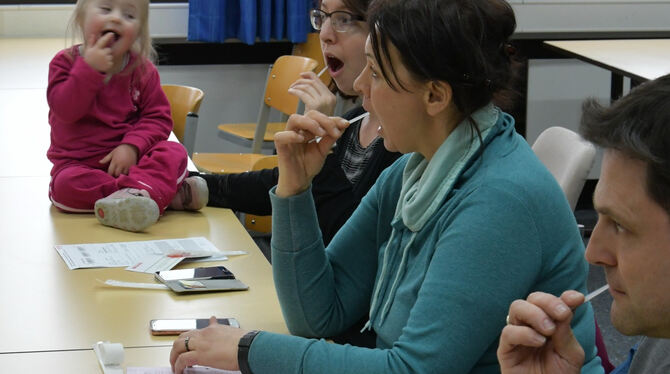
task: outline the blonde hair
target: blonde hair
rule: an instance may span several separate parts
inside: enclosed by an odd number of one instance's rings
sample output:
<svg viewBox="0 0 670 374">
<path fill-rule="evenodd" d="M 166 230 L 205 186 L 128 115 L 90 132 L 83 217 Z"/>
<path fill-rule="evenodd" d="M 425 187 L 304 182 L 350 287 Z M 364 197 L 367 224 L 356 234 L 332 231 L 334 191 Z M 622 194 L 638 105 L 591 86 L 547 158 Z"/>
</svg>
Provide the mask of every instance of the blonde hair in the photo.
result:
<svg viewBox="0 0 670 374">
<path fill-rule="evenodd" d="M 139 57 L 135 65 L 142 64 L 144 60 L 148 60 L 155 64 L 157 60 L 157 54 L 153 46 L 149 29 L 149 0 L 134 0 L 140 10 L 139 19 L 140 27 L 137 39 L 131 48 Z M 85 36 L 83 32 L 83 26 L 86 8 L 92 0 L 77 0 L 74 11 L 70 19 L 68 29 L 71 36 L 73 46 L 79 40 L 86 44 Z M 137 66 L 132 66 L 133 69 Z"/>
</svg>

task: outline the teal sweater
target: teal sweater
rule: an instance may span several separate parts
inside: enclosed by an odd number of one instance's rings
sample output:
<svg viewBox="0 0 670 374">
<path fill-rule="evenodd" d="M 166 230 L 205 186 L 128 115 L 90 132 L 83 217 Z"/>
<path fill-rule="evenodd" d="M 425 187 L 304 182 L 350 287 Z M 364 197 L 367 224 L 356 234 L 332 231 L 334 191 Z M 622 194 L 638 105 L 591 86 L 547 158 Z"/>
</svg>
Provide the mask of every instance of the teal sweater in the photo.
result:
<svg viewBox="0 0 670 374">
<path fill-rule="evenodd" d="M 484 146 L 472 154 L 456 172 L 456 177 L 433 214 L 417 231 L 410 230 L 396 214 L 405 167 L 411 155 L 404 156 L 385 171 L 325 251 L 310 191 L 283 199 L 271 193 L 273 208 L 272 254 L 275 283 L 285 320 L 292 334 L 307 337 L 324 337 L 337 335 L 365 316 L 372 315 L 371 326 L 377 334 L 377 347 L 373 349 L 334 344 L 321 340 L 261 332 L 251 346 L 249 359 L 253 373 L 498 373 L 499 369 L 495 352 L 510 302 L 538 290 L 558 294 L 570 288 L 584 292 L 588 267 L 583 257 L 584 249 L 574 218 L 560 188 L 547 170 L 536 158 L 524 139 L 515 133 L 512 118 L 501 114 L 496 123 L 485 133 Z M 603 372 L 595 351 L 594 321 L 591 305 L 577 308 L 573 323 L 574 332 L 586 352 L 585 374 Z M 370 312 L 374 292 L 380 306 Z M 451 168 L 446 166 L 445 179 Z"/>
</svg>

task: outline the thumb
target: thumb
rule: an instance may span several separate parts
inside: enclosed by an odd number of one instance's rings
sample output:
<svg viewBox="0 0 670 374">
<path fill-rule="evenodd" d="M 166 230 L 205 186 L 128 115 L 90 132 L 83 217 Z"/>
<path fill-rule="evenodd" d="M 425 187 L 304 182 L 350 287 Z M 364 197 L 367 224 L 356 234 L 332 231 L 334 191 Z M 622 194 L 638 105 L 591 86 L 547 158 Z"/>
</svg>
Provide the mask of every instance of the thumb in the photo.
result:
<svg viewBox="0 0 670 374">
<path fill-rule="evenodd" d="M 218 324 L 217 318 L 215 316 L 211 316 L 209 320 L 209 326 Z"/>
<path fill-rule="evenodd" d="M 104 158 L 99 161 L 100 164 L 105 164 L 110 162 L 112 155 L 112 154 L 110 151 Z"/>
</svg>

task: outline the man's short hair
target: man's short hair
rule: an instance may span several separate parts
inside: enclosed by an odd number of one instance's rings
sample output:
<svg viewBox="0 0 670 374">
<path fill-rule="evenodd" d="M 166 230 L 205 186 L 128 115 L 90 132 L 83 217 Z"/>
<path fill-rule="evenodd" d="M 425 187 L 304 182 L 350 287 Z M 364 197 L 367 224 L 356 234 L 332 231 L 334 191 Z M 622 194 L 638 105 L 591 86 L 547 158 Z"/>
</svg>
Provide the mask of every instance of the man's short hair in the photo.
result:
<svg viewBox="0 0 670 374">
<path fill-rule="evenodd" d="M 670 214 L 670 74 L 640 85 L 608 107 L 604 107 L 594 99 L 588 99 L 582 105 L 583 113 L 580 128 L 580 132 L 585 139 L 603 148 L 617 150 L 630 157 L 644 161 L 647 165 L 647 190 L 651 198 Z"/>
</svg>

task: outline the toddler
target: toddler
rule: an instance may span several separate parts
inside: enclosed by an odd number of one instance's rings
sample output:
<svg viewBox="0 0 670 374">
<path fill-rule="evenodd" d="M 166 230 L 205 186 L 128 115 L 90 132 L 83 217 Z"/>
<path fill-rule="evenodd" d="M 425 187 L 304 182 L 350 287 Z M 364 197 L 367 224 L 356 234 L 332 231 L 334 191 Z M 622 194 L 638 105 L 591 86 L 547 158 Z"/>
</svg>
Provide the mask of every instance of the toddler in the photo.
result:
<svg viewBox="0 0 670 374">
<path fill-rule="evenodd" d="M 79 33 L 83 44 L 78 44 L 59 52 L 50 63 L 47 96 L 51 129 L 51 143 L 47 156 L 53 164 L 49 194 L 51 200 L 58 209 L 67 212 L 93 212 L 102 224 L 130 231 L 141 231 L 156 222 L 166 208 L 196 210 L 206 205 L 208 197 L 207 186 L 203 179 L 196 177 L 187 178 L 187 154 L 182 144 L 166 141 L 172 129 L 169 103 L 161 87 L 158 73 L 151 61 L 155 56 L 148 28 L 149 0 L 78 0 L 70 26 Z"/>
</svg>

